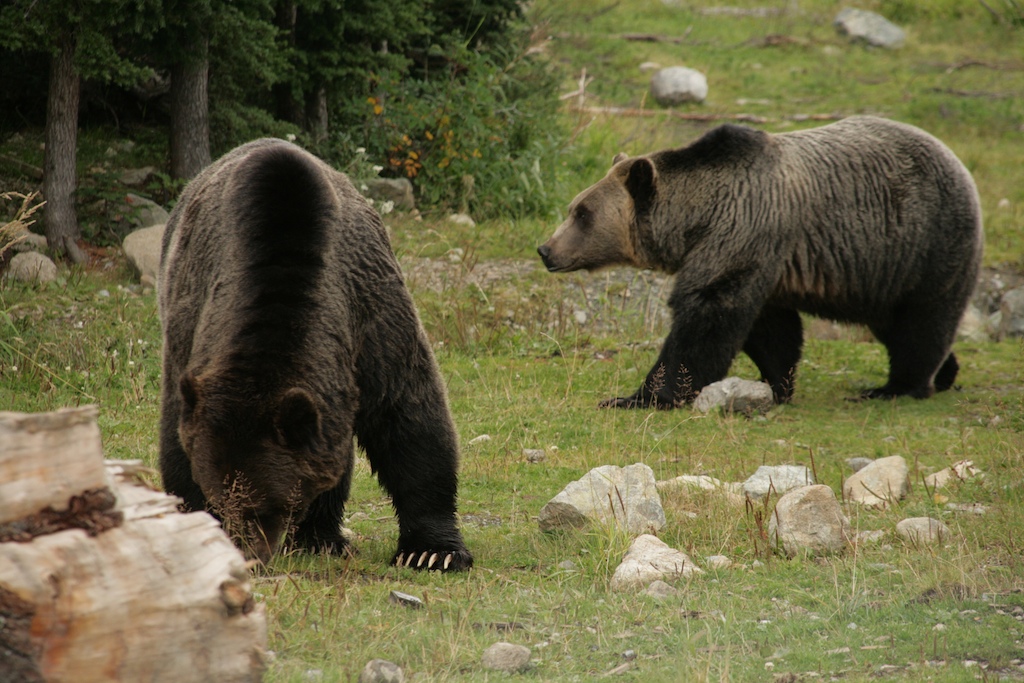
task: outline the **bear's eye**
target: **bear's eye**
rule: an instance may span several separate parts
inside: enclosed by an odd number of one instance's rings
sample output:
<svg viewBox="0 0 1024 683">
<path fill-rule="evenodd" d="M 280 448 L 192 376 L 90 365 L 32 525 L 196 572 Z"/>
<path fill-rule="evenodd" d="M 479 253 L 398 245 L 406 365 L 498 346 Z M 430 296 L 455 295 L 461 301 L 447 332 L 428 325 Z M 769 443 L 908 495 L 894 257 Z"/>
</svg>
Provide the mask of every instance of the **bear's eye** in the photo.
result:
<svg viewBox="0 0 1024 683">
<path fill-rule="evenodd" d="M 575 220 L 579 223 L 582 228 L 590 227 L 592 219 L 592 215 L 588 209 L 582 206 L 578 206 L 575 210 Z"/>
</svg>

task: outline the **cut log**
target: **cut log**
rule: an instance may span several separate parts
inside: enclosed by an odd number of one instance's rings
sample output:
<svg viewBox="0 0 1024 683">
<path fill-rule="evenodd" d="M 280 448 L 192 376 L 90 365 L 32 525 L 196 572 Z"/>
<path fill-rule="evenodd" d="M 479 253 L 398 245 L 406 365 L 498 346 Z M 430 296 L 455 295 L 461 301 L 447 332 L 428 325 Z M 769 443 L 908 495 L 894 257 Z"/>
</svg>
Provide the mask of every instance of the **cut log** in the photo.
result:
<svg viewBox="0 0 1024 683">
<path fill-rule="evenodd" d="M 175 498 L 142 485 L 137 474 L 142 465 L 134 461 L 103 461 L 94 407 L 41 415 L 0 413 L 0 627 L 0 680 L 89 683 L 103 681 L 259 681 L 265 668 L 265 619 L 263 607 L 252 600 L 247 563 L 213 517 L 205 513 L 179 514 Z M 8 476 L 13 472 L 21 476 L 22 488 Z M 39 482 L 56 481 L 48 488 Z"/>
</svg>

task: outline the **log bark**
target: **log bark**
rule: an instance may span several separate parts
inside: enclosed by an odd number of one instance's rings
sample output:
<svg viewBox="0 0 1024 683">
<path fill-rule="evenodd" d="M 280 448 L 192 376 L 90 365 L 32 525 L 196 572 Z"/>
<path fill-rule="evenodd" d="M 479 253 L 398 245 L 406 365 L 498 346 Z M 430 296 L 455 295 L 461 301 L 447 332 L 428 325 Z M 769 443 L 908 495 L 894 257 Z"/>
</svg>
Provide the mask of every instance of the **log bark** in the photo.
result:
<svg viewBox="0 0 1024 683">
<path fill-rule="evenodd" d="M 137 473 L 142 465 L 134 461 L 103 461 L 93 407 L 42 415 L 0 413 L 0 521 L 0 644 L 0 680 L 13 682 L 188 681 L 258 682 L 265 668 L 265 619 L 263 609 L 251 596 L 248 565 L 214 518 L 204 513 L 178 514 L 177 499 L 143 485 Z M 14 496 L 19 480 L 27 493 Z M 38 483 L 53 480 L 52 491 Z"/>
</svg>

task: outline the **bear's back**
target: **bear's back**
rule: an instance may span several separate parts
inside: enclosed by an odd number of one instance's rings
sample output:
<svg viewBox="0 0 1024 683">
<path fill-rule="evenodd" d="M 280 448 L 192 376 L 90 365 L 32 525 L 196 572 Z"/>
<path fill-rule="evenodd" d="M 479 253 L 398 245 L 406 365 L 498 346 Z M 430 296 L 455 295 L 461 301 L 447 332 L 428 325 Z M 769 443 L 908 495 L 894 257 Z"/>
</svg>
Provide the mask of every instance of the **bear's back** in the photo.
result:
<svg viewBox="0 0 1024 683">
<path fill-rule="evenodd" d="M 203 358 L 224 357 L 221 349 L 232 348 L 249 358 L 278 358 L 280 363 L 298 361 L 306 350 L 319 346 L 332 335 L 346 345 L 360 308 L 360 298 L 355 292 L 363 278 L 401 279 L 381 220 L 345 176 L 302 149 L 283 140 L 261 139 L 240 147 L 225 155 L 190 183 L 172 213 L 165 236 L 160 287 L 161 312 L 171 352 L 201 364 Z"/>
</svg>

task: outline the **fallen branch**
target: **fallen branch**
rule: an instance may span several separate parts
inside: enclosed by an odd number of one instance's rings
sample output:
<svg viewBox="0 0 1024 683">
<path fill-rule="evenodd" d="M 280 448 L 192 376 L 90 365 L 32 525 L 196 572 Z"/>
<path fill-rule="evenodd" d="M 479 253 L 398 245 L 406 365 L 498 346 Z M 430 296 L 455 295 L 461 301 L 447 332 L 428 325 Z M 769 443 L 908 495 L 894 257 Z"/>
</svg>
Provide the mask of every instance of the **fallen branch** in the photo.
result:
<svg viewBox="0 0 1024 683">
<path fill-rule="evenodd" d="M 1014 98 L 1020 96 L 1014 93 L 999 93 L 983 91 L 970 91 L 947 88 L 930 88 L 929 92 L 952 95 L 960 97 L 979 98 L 983 98 L 996 100 L 1003 99 Z"/>
<path fill-rule="evenodd" d="M 645 33 L 629 33 L 621 34 L 617 37 L 624 40 L 636 42 L 668 42 L 678 44 L 685 42 L 689 37 L 693 27 L 689 26 L 682 36 L 669 36 Z"/>
<path fill-rule="evenodd" d="M 35 180 L 43 180 L 44 176 L 44 172 L 42 168 L 32 165 L 7 155 L 0 155 L 0 161 L 14 167 L 17 170 Z"/>
<path fill-rule="evenodd" d="M 1015 63 L 997 63 L 987 62 L 971 58 L 967 58 L 949 66 L 945 69 L 945 73 L 950 74 L 962 69 L 969 67 L 981 67 L 1003 71 L 1017 71 L 1024 68 L 1021 64 Z"/>
<path fill-rule="evenodd" d="M 682 112 L 666 109 L 647 109 L 616 107 L 572 107 L 573 111 L 592 114 L 633 117 L 665 116 L 684 120 L 708 122 L 722 120 L 761 124 L 779 120 L 798 121 L 821 121 L 838 120 L 846 117 L 846 114 L 836 113 L 802 114 L 795 114 L 774 119 L 758 115 L 745 113 L 696 113 Z"/>
</svg>

